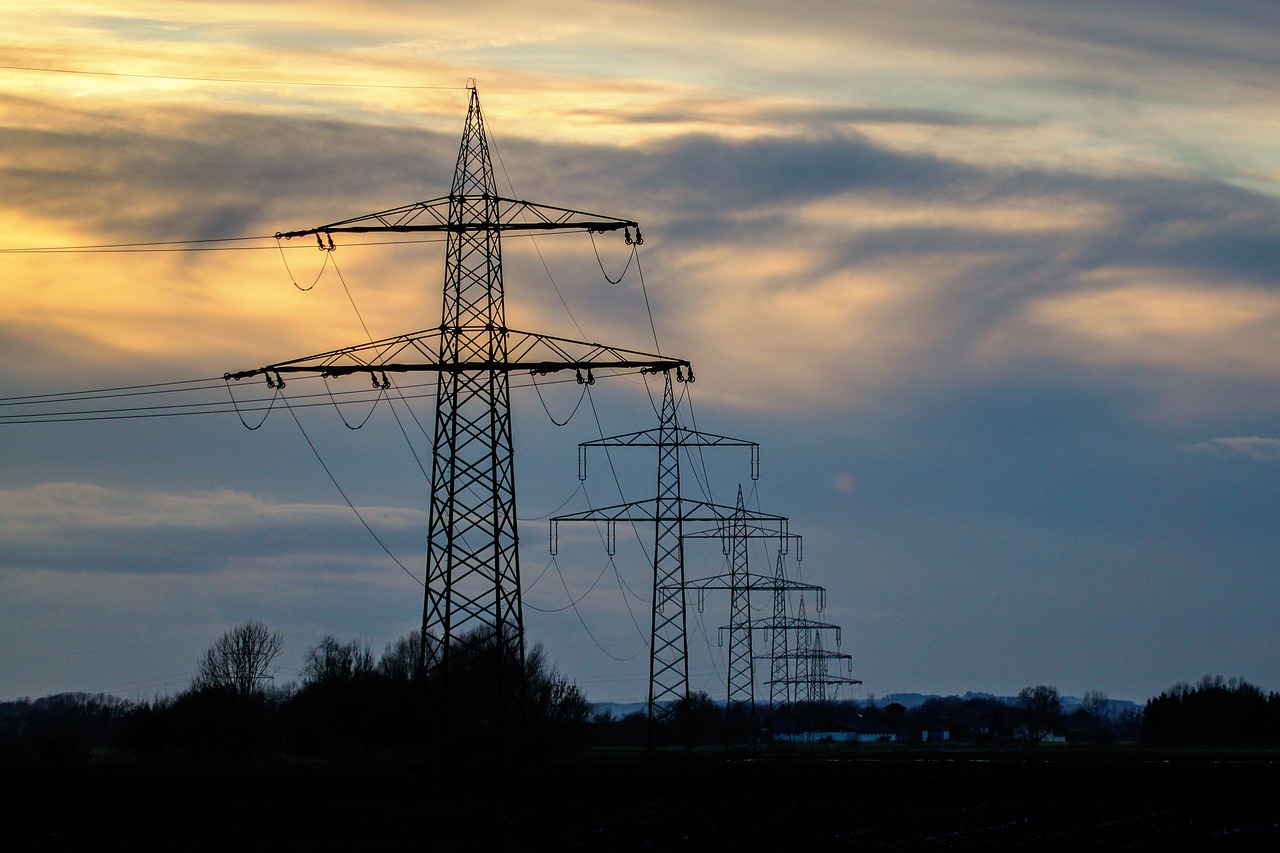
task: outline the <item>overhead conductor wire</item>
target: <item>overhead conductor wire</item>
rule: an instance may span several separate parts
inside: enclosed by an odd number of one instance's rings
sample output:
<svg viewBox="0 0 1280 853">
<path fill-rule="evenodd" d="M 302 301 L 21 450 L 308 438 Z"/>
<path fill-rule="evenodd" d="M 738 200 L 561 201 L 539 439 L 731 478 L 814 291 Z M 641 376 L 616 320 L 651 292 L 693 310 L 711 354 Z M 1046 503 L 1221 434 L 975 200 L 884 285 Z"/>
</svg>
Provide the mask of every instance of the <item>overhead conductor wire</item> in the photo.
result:
<svg viewBox="0 0 1280 853">
<path fill-rule="evenodd" d="M 282 395 L 282 399 L 299 430 L 315 457 L 343 499 L 361 523 L 382 549 L 403 572 L 411 578 L 420 586 L 425 587 L 425 583 L 403 564 L 382 540 L 369 524 L 345 492 L 310 438 L 289 402 L 287 396 Z"/>
<path fill-rule="evenodd" d="M 536 240 L 530 234 L 532 243 L 550 283 L 571 322 L 581 338 L 588 338 L 577 320 L 564 297 Z M 608 564 L 614 569 L 614 573 L 623 592 L 623 600 L 630 618 L 644 644 L 643 648 L 648 648 L 648 640 L 636 619 L 626 595 L 627 586 L 612 558 Z M 575 604 L 573 609 L 587 635 L 601 651 L 609 657 L 615 660 L 629 660 L 639 655 L 640 650 L 627 658 L 619 658 L 611 653 L 599 642 L 585 622 L 581 613 Z M 512 195 L 517 195 L 495 139 L 492 134 L 492 124 L 489 125 L 490 135 L 489 140 Z M 603 439 L 603 431 L 588 384 L 583 384 L 584 396 L 590 404 L 597 427 Z M 611 457 L 606 446 L 605 451 L 616 484 L 617 484 L 620 496 L 622 491 L 619 479 Z M 558 562 L 553 562 L 568 596 L 572 600 L 562 573 L 560 571 Z M 580 407 L 582 399 L 581 397 L 578 403 L 564 423 L 567 424 Z M 543 407 L 552 422 L 560 425 L 551 414 L 543 400 Z M 640 540 L 639 532 L 633 522 L 631 526 L 635 532 L 638 540 Z M 597 532 L 603 540 L 603 534 L 599 531 L 599 527 L 597 523 Z M 535 389 L 539 388 L 535 379 L 534 380 Z M 583 494 L 587 494 L 583 483 Z M 541 393 L 539 389 L 539 399 L 542 400 Z"/>
</svg>

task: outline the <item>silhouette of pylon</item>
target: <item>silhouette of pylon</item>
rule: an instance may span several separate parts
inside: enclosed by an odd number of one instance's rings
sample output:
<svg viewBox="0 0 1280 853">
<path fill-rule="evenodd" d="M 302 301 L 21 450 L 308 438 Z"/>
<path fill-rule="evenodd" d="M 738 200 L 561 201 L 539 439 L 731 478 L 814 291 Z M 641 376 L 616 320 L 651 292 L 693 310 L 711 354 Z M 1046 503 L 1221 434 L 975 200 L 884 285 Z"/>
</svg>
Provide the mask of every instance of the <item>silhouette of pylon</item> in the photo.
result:
<svg viewBox="0 0 1280 853">
<path fill-rule="evenodd" d="M 489 733 L 523 726 L 525 715 L 524 640 L 509 379 L 512 370 L 540 374 L 573 369 L 581 381 L 594 381 L 591 370 L 624 369 L 664 372 L 691 367 L 686 360 L 510 329 L 505 324 L 501 239 L 502 233 L 576 230 L 594 233 L 623 230 L 629 243 L 641 241 L 637 222 L 498 196 L 477 90 L 471 85 L 468 111 L 449 195 L 309 229 L 280 233 L 278 237 L 323 236 L 332 244 L 333 234 L 445 232 L 447 236 L 442 316 L 438 327 L 227 375 L 228 379 L 310 372 L 332 377 L 367 372 L 387 383 L 386 373 L 433 370 L 438 376 L 432 452 L 426 575 L 419 669 L 438 712 L 442 731 L 483 719 Z M 489 696 L 462 709 L 451 700 L 450 681 L 480 665 L 489 672 L 470 687 Z"/>
</svg>

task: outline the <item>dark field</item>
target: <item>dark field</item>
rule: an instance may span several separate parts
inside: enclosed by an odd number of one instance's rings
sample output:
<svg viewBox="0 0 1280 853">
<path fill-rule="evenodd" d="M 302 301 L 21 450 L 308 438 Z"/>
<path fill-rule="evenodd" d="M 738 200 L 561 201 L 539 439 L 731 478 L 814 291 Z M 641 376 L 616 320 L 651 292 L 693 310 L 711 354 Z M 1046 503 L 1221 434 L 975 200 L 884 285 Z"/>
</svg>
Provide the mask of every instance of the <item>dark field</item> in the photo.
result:
<svg viewBox="0 0 1280 853">
<path fill-rule="evenodd" d="M 788 850 L 965 848 L 970 849 L 1063 849 L 1078 845 L 1140 849 L 1276 849 L 1280 836 L 1280 752 L 1093 750 L 1049 747 L 1030 752 L 860 748 L 841 752 L 766 753 L 728 758 L 720 751 L 684 756 L 606 753 L 520 770 L 474 767 L 446 777 L 403 762 L 366 759 L 317 763 L 261 762 L 205 765 L 101 763 L 70 767 L 0 768 L 0 824 L 4 849 L 481 850 L 583 849 L 588 850 Z"/>
</svg>

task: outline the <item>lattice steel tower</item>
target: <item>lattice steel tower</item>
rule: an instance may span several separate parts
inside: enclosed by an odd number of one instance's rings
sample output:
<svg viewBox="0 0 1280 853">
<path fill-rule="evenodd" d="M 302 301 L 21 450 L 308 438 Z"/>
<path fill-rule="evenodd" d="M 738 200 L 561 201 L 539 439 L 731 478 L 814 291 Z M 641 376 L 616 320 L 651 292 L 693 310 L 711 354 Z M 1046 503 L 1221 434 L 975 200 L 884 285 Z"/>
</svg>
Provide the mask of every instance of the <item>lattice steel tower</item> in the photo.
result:
<svg viewBox="0 0 1280 853">
<path fill-rule="evenodd" d="M 684 573 L 684 525 L 689 522 L 723 522 L 734 514 L 734 508 L 683 497 L 680 482 L 682 449 L 697 447 L 746 447 L 751 449 L 751 477 L 759 478 L 759 446 L 755 442 L 692 430 L 679 425 L 670 370 L 666 372 L 659 427 L 653 429 L 580 443 L 579 478 L 586 478 L 586 449 L 594 447 L 655 447 L 658 453 L 656 498 L 552 517 L 551 521 L 552 554 L 556 551 L 558 524 L 563 521 L 606 522 L 606 548 L 613 554 L 617 521 L 654 523 L 653 584 L 648 711 L 648 743 L 651 748 L 657 745 L 659 730 L 674 728 L 681 705 L 688 702 L 689 696 Z M 750 513 L 751 520 L 785 525 L 785 518 Z M 688 729 L 669 739 L 691 747 L 692 743 Z M 676 369 L 677 382 L 685 376 Z"/>
<path fill-rule="evenodd" d="M 443 307 L 439 327 L 229 375 L 233 378 L 310 371 L 329 377 L 368 372 L 387 385 L 387 372 L 420 370 L 438 372 L 431 472 L 427 554 L 420 665 L 445 724 L 460 712 L 449 712 L 449 682 L 464 667 L 485 659 L 497 667 L 491 679 L 503 721 L 524 717 L 524 649 L 509 376 L 513 370 L 541 374 L 572 368 L 590 379 L 592 369 L 619 368 L 664 372 L 690 365 L 684 360 L 509 329 L 505 321 L 501 242 L 502 233 L 560 230 L 599 232 L 624 230 L 629 243 L 640 239 L 637 222 L 498 196 L 478 93 L 470 86 L 469 108 L 449 195 L 319 227 L 283 233 L 278 237 L 324 236 L 332 247 L 332 234 L 383 232 L 444 232 L 447 236 Z"/>
<path fill-rule="evenodd" d="M 825 605 L 825 589 L 821 586 L 788 580 L 780 571 L 771 576 L 750 572 L 748 546 L 751 539 L 777 540 L 779 567 L 794 541 L 798 555 L 802 553 L 802 537 L 789 532 L 789 521 L 783 516 L 768 517 L 745 509 L 743 493 L 739 486 L 734 514 L 726 524 L 687 534 L 686 539 L 719 538 L 729 564 L 728 571 L 719 575 L 688 581 L 684 588 L 696 592 L 699 612 L 703 611 L 705 594 L 710 591 L 727 591 L 730 595 L 730 622 L 719 630 L 720 645 L 724 646 L 727 633 L 729 650 L 727 665 L 726 722 L 726 746 L 733 742 L 735 730 L 749 723 L 748 731 L 753 739 L 756 715 L 753 643 L 753 632 L 761 627 L 751 616 L 751 593 L 772 592 L 776 600 L 788 593 L 814 592 L 820 611 Z"/>
</svg>

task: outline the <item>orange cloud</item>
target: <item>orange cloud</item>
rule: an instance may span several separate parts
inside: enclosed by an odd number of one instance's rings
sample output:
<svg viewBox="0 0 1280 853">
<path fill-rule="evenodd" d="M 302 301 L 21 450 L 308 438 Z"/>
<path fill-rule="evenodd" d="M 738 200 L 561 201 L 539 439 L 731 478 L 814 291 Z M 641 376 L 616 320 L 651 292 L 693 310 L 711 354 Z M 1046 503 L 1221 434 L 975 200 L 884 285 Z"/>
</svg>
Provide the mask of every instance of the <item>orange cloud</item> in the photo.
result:
<svg viewBox="0 0 1280 853">
<path fill-rule="evenodd" d="M 1070 361 L 1107 365 L 1142 364 L 1215 375 L 1272 377 L 1280 375 L 1280 345 L 1277 334 L 1280 323 L 1280 293 L 1251 287 L 1198 280 L 1173 269 L 1116 269 L 1079 278 L 1080 290 L 1034 300 L 1004 328 L 999 329 L 984 343 L 985 356 L 1005 361 L 1029 354 L 1049 355 Z"/>
</svg>

